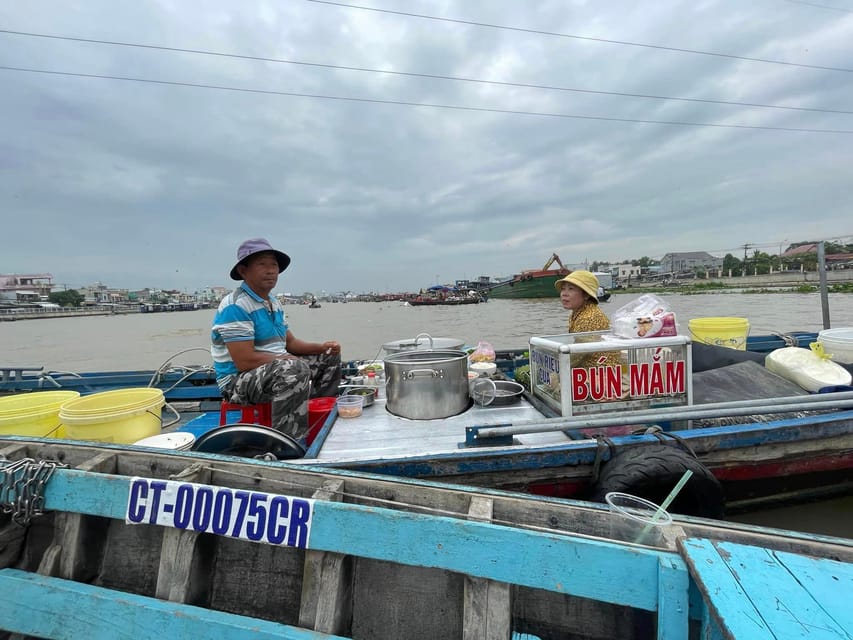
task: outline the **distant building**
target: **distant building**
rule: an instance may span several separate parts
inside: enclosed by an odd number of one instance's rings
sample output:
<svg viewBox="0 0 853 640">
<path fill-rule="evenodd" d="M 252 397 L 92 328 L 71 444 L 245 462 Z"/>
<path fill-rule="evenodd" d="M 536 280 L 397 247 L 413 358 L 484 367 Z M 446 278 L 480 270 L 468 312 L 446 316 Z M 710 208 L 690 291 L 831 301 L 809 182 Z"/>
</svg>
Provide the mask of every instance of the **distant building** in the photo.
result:
<svg viewBox="0 0 853 640">
<path fill-rule="evenodd" d="M 787 250 L 782 254 L 782 258 L 801 257 L 808 254 L 817 254 L 817 243 L 807 243 Z"/>
<path fill-rule="evenodd" d="M 663 256 L 661 260 L 662 271 L 667 271 L 671 273 L 691 272 L 697 269 L 718 270 L 722 268 L 723 264 L 723 258 L 716 257 L 706 252 L 701 251 L 693 252 L 669 253 Z"/>
<path fill-rule="evenodd" d="M 51 274 L 0 274 L 0 302 L 7 304 L 25 302 L 36 302 L 47 299 L 53 287 Z"/>
<path fill-rule="evenodd" d="M 630 280 L 636 280 L 641 274 L 641 267 L 638 265 L 633 265 L 629 263 L 616 265 L 617 275 L 619 282 L 626 282 Z"/>
<path fill-rule="evenodd" d="M 80 289 L 79 292 L 84 298 L 84 306 L 93 306 L 105 304 L 116 304 L 127 303 L 129 300 L 129 293 L 127 289 L 117 289 L 108 287 L 99 282 Z"/>
</svg>

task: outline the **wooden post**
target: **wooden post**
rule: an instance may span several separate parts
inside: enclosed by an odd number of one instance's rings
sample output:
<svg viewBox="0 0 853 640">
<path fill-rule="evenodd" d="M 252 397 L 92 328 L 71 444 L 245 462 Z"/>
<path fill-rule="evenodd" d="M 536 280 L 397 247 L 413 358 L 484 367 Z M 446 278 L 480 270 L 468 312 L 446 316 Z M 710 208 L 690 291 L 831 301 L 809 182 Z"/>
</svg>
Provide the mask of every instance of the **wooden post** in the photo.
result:
<svg viewBox="0 0 853 640">
<path fill-rule="evenodd" d="M 305 555 L 299 621 L 299 625 L 323 633 L 335 635 L 347 635 L 352 621 L 353 571 L 353 560 L 351 556 L 337 553 L 308 550 Z M 315 500 L 342 501 L 344 485 L 343 480 L 328 480 L 312 496 Z"/>
<path fill-rule="evenodd" d="M 202 593 L 206 591 L 206 586 L 201 578 L 198 568 L 197 547 L 199 532 L 170 528 L 164 528 L 155 595 L 159 598 L 174 602 L 195 604 L 200 601 Z M 187 482 L 206 483 L 210 481 L 210 471 L 199 463 L 194 463 L 177 477 L 170 478 Z"/>
<path fill-rule="evenodd" d="M 75 513 L 59 513 L 54 516 L 58 519 L 53 542 L 43 556 L 37 572 L 43 575 L 59 577 L 70 580 L 85 581 L 97 573 L 103 546 L 90 544 L 92 539 L 98 539 L 97 529 L 109 526 L 102 518 Z M 117 460 L 115 453 L 99 453 L 76 467 L 83 471 L 112 474 L 116 472 Z"/>
<path fill-rule="evenodd" d="M 511 585 L 504 583 L 465 575 L 464 588 L 463 633 L 463 640 L 509 640 L 512 632 L 512 610 Z M 469 519 L 490 522 L 493 516 L 493 499 L 474 495 L 471 500 L 468 513 Z"/>
</svg>

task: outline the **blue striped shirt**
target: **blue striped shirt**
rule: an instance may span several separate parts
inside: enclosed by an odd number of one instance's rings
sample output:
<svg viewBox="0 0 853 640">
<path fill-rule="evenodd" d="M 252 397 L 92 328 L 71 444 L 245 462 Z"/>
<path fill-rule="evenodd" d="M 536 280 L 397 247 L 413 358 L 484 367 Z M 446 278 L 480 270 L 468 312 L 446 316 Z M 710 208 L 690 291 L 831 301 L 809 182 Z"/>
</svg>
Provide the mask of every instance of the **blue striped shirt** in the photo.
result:
<svg viewBox="0 0 853 640">
<path fill-rule="evenodd" d="M 227 348 L 226 343 L 253 340 L 255 350 L 276 354 L 286 354 L 286 336 L 288 328 L 283 307 L 274 297 L 270 298 L 271 310 L 267 309 L 264 300 L 248 287 L 245 282 L 222 299 L 214 319 L 211 335 L 211 354 L 213 359 L 219 387 L 224 389 L 238 372 Z"/>
</svg>

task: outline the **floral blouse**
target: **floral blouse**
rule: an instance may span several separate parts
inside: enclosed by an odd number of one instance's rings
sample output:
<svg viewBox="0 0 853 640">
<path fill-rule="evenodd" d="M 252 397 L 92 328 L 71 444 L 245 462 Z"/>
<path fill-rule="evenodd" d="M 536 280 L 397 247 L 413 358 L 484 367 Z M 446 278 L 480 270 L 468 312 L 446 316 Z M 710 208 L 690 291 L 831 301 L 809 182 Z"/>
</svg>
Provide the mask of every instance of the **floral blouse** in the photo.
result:
<svg viewBox="0 0 853 640">
<path fill-rule="evenodd" d="M 606 314 L 600 309 L 599 305 L 591 301 L 587 301 L 578 309 L 572 312 L 568 324 L 568 333 L 575 333 L 606 330 L 610 328 L 610 321 Z M 595 366 L 608 365 L 617 365 L 621 363 L 618 351 L 592 353 L 582 357 L 577 362 L 573 362 L 574 366 L 587 368 Z M 599 361 L 603 356 L 604 362 Z"/>
</svg>

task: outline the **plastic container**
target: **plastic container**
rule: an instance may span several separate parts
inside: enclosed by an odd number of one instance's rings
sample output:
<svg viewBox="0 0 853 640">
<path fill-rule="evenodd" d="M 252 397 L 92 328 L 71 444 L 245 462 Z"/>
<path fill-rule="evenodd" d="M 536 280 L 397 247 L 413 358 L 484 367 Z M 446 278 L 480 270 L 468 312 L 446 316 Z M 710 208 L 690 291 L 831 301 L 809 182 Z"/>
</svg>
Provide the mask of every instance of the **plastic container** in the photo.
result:
<svg viewBox="0 0 853 640">
<path fill-rule="evenodd" d="M 341 418 L 352 418 L 361 416 L 363 409 L 363 397 L 356 395 L 344 395 L 337 398 L 336 403 L 338 414 Z"/>
<path fill-rule="evenodd" d="M 829 355 L 834 362 L 844 364 L 853 364 L 853 328 L 837 328 L 833 329 L 826 329 L 819 332 L 818 336 L 818 340 L 823 346 L 824 352 Z"/>
<path fill-rule="evenodd" d="M 66 437 L 72 439 L 132 444 L 144 438 L 161 433 L 161 411 L 165 402 L 162 390 L 151 388 L 133 388 L 102 392 L 68 401 L 61 406 L 59 413 L 60 420 L 65 427 Z"/>
<path fill-rule="evenodd" d="M 162 433 L 148 437 L 133 443 L 135 446 L 139 446 L 171 450 L 177 450 L 184 451 L 191 450 L 196 438 L 194 434 L 187 432 L 173 432 L 171 433 Z"/>
<path fill-rule="evenodd" d="M 805 390 L 814 393 L 825 387 L 847 386 L 851 384 L 851 373 L 835 362 L 821 358 L 810 349 L 790 346 L 774 350 L 765 357 L 765 368 L 797 384 Z"/>
<path fill-rule="evenodd" d="M 63 403 L 79 398 L 80 394 L 76 391 L 45 391 L 20 394 L 0 398 L 0 435 L 16 435 L 42 437 L 65 437 L 65 431 L 61 424 L 59 417 L 59 412 Z"/>
<path fill-rule="evenodd" d="M 308 414 L 309 430 L 306 439 L 306 444 L 310 445 L 322 428 L 335 405 L 336 397 L 316 397 L 308 400 Z"/>
<path fill-rule="evenodd" d="M 688 324 L 690 335 L 695 342 L 741 350 L 746 350 L 746 344 L 749 331 L 749 319 L 737 317 L 710 317 L 708 318 L 698 318 L 690 320 Z"/>
<path fill-rule="evenodd" d="M 608 492 L 605 497 L 610 513 L 610 537 L 615 540 L 657 547 L 666 547 L 663 531 L 672 525 L 672 519 L 669 513 L 656 504 L 645 499 L 625 493 L 617 492 Z"/>
</svg>

